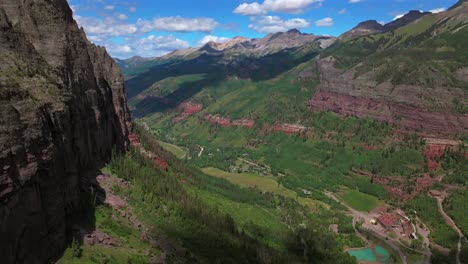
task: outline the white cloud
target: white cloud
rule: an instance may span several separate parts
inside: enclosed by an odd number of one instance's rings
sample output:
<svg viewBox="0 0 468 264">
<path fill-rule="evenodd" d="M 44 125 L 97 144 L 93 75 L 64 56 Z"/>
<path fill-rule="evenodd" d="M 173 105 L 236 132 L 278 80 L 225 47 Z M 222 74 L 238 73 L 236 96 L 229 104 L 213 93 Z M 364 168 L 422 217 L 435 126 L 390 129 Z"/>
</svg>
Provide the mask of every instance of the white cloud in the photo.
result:
<svg viewBox="0 0 468 264">
<path fill-rule="evenodd" d="M 315 25 L 319 27 L 326 27 L 333 26 L 334 24 L 334 22 L 332 18 L 328 17 L 321 19 L 315 22 Z"/>
<path fill-rule="evenodd" d="M 343 15 L 345 14 L 347 10 L 346 9 L 342 9 L 338 11 L 338 14 Z"/>
<path fill-rule="evenodd" d="M 444 7 L 440 8 L 438 8 L 430 10 L 429 11 L 429 12 L 434 13 L 438 13 L 446 11 L 446 8 Z"/>
<path fill-rule="evenodd" d="M 113 5 L 107 5 L 103 8 L 106 10 L 114 10 L 115 8 L 115 6 Z"/>
<path fill-rule="evenodd" d="M 156 56 L 160 56 L 178 49 L 184 49 L 190 46 L 188 42 L 177 38 L 173 36 L 158 36 L 150 35 L 150 36 L 137 40 L 134 44 L 136 50 L 137 50 L 139 55 L 144 56 L 152 57 Z"/>
<path fill-rule="evenodd" d="M 262 4 L 255 2 L 249 4 L 245 3 L 241 4 L 235 8 L 233 12 L 237 14 L 246 15 L 252 16 L 265 14 L 269 12 L 296 14 L 304 12 L 310 5 L 315 4 L 320 7 L 324 0 L 265 0 Z"/>
<path fill-rule="evenodd" d="M 104 19 L 99 19 L 92 17 L 83 17 L 76 15 L 75 19 L 79 25 L 83 27 L 88 36 L 101 35 L 101 37 L 108 36 L 121 36 L 135 34 L 138 30 L 137 26 L 133 24 L 128 24 L 120 22 L 111 17 L 108 17 Z"/>
<path fill-rule="evenodd" d="M 87 37 L 89 41 L 93 42 L 94 43 L 101 43 L 106 39 L 100 35 L 88 35 Z"/>
<path fill-rule="evenodd" d="M 127 20 L 128 18 L 128 16 L 124 14 L 118 14 L 118 18 L 122 20 Z"/>
<path fill-rule="evenodd" d="M 349 0 L 348 3 L 352 4 L 361 2 L 364 0 Z"/>
<path fill-rule="evenodd" d="M 151 21 L 139 19 L 137 22 L 137 24 L 142 32 L 147 32 L 155 30 L 158 31 L 190 32 L 205 32 L 207 33 L 212 31 L 220 24 L 211 18 L 186 18 L 178 16 L 170 17 L 156 18 Z"/>
<path fill-rule="evenodd" d="M 305 19 L 299 18 L 293 18 L 288 20 L 284 20 L 277 16 L 262 16 L 264 17 L 252 18 L 252 22 L 248 27 L 260 33 L 270 33 L 283 32 L 292 29 L 306 28 L 310 26 L 310 22 L 306 21 Z"/>
<path fill-rule="evenodd" d="M 158 30 L 163 31 L 188 32 L 196 31 L 209 32 L 219 25 L 216 21 L 210 18 L 194 18 L 172 17 L 158 18 L 151 20 L 139 20 L 134 23 L 128 22 L 128 15 L 115 12 L 101 12 L 99 17 L 86 17 L 75 14 L 74 17 L 79 26 L 83 27 L 89 40 L 98 45 L 104 46 L 113 57 L 126 58 L 137 55 L 149 57 L 161 56 L 177 49 L 182 49 L 190 47 L 189 42 L 175 37 L 171 35 L 159 36 L 153 33 L 147 37 L 145 33 Z M 126 9 L 131 12 L 131 6 Z M 219 42 L 223 38 L 218 38 Z"/>
<path fill-rule="evenodd" d="M 137 9 L 135 6 L 130 6 L 128 9 L 129 12 L 134 13 L 138 10 Z"/>
<path fill-rule="evenodd" d="M 132 48 L 128 45 L 122 45 L 120 46 L 110 47 L 110 49 L 112 52 L 119 53 L 131 53 L 133 52 Z"/>
<path fill-rule="evenodd" d="M 258 15 L 265 14 L 266 12 L 258 2 L 254 2 L 250 4 L 244 3 L 235 8 L 233 12 L 237 14 L 253 16 Z"/>
<path fill-rule="evenodd" d="M 220 37 L 211 35 L 207 35 L 202 38 L 202 39 L 197 42 L 197 46 L 202 46 L 211 41 L 218 43 L 222 43 L 230 40 L 228 39 L 230 38 Z"/>
</svg>

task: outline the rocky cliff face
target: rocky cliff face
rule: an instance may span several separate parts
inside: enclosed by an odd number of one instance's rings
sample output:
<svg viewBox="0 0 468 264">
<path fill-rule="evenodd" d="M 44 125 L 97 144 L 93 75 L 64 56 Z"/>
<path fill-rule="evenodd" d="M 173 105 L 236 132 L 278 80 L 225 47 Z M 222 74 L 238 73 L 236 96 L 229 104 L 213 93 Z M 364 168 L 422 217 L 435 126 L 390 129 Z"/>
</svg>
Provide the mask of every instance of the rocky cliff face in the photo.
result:
<svg viewBox="0 0 468 264">
<path fill-rule="evenodd" d="M 44 263 L 56 256 L 65 248 L 70 229 L 71 219 L 79 203 L 80 186 L 86 177 L 92 174 L 110 158 L 112 149 L 123 150 L 126 146 L 130 118 L 124 93 L 123 78 L 116 64 L 103 48 L 92 45 L 74 21 L 66 0 L 1 0 L 0 5 L 0 79 L 0 254 L 3 263 Z"/>
<path fill-rule="evenodd" d="M 317 60 L 317 67 L 320 73 L 320 84 L 317 92 L 308 103 L 313 111 L 331 111 L 343 116 L 354 116 L 362 118 L 370 118 L 395 124 L 401 129 L 427 137 L 437 137 L 446 138 L 464 134 L 468 132 L 468 115 L 453 112 L 450 107 L 455 98 L 466 98 L 466 93 L 462 88 L 452 87 L 429 87 L 410 85 L 394 85 L 389 82 L 376 82 L 372 72 L 356 77 L 356 68 L 345 70 L 334 67 L 336 62 L 333 56 Z"/>
</svg>

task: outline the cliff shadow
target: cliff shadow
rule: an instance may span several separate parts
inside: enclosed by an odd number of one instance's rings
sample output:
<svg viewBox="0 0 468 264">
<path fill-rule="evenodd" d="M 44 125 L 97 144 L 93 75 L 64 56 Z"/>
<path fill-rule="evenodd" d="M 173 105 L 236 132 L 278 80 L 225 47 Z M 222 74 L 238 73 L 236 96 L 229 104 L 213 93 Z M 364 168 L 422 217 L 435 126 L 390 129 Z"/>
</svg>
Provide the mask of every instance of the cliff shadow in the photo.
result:
<svg viewBox="0 0 468 264">
<path fill-rule="evenodd" d="M 130 99 L 134 97 L 148 88 L 156 82 L 171 77 L 176 77 L 189 74 L 208 74 L 213 75 L 222 74 L 218 65 L 215 64 L 218 57 L 204 54 L 199 57 L 191 60 L 183 61 L 176 61 L 169 63 L 152 67 L 148 71 L 126 81 L 125 84 L 127 89 L 126 90 L 127 97 Z"/>
<path fill-rule="evenodd" d="M 181 103 L 189 99 L 202 90 L 206 86 L 216 85 L 226 78 L 222 75 L 210 74 L 203 79 L 198 81 L 186 82 L 180 85 L 178 89 L 164 96 L 159 97 L 155 97 L 149 96 L 141 101 L 136 105 L 136 109 L 132 112 L 135 117 L 142 117 L 151 114 L 159 112 L 163 112 L 171 110 L 177 107 Z"/>
<path fill-rule="evenodd" d="M 92 238 L 97 229 L 96 222 L 97 222 L 96 215 L 97 206 L 104 205 L 107 196 L 105 191 L 98 181 L 99 177 L 110 177 L 110 175 L 99 170 L 92 172 L 81 178 L 79 185 L 78 201 L 75 207 L 67 217 L 67 222 L 69 223 L 67 233 L 67 247 L 60 252 L 60 254 L 52 259 L 52 263 L 54 263 L 63 257 L 66 251 L 70 250 L 74 258 L 81 254 L 81 246 L 87 244 L 89 245 L 89 238 Z"/>
</svg>

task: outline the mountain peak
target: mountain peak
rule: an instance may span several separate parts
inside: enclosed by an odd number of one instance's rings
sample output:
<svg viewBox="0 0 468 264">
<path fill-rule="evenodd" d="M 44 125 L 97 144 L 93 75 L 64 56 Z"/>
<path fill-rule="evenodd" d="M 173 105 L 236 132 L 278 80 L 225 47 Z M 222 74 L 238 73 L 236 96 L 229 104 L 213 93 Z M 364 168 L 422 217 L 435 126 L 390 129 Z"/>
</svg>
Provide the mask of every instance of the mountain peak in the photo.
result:
<svg viewBox="0 0 468 264">
<path fill-rule="evenodd" d="M 453 5 L 453 6 L 448 9 L 451 10 L 452 10 L 456 8 L 465 4 L 466 3 L 468 3 L 468 0 L 459 0 L 458 2 Z"/>
<path fill-rule="evenodd" d="M 286 32 L 290 34 L 292 33 L 293 34 L 302 34 L 299 30 L 294 28 L 295 29 L 291 29 Z"/>
<path fill-rule="evenodd" d="M 349 31 L 348 31 L 344 33 L 340 36 L 340 39 L 346 39 L 353 38 L 366 35 L 380 32 L 384 31 L 384 26 L 379 23 L 375 20 L 368 20 L 358 24 L 358 25 Z"/>
<path fill-rule="evenodd" d="M 358 24 L 355 28 L 369 29 L 378 30 L 382 30 L 383 28 L 382 24 L 381 24 L 375 20 L 368 20 L 363 22 L 362 22 Z"/>
<path fill-rule="evenodd" d="M 385 31 L 387 31 L 402 27 L 420 18 L 425 15 L 430 14 L 432 13 L 428 12 L 422 12 L 418 10 L 412 10 L 407 13 L 401 17 L 389 23 L 385 24 Z"/>
</svg>

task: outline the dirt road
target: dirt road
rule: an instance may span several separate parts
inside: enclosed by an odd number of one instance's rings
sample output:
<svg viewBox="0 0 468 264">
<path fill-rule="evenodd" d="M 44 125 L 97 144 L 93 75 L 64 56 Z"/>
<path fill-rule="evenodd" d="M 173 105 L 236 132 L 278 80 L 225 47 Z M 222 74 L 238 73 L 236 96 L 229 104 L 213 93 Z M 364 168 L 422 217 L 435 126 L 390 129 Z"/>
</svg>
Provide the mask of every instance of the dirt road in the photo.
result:
<svg viewBox="0 0 468 264">
<path fill-rule="evenodd" d="M 459 236 L 459 238 L 457 248 L 457 253 L 456 258 L 457 264 L 461 264 L 460 257 L 462 243 L 461 243 L 464 236 L 463 234 L 451 217 L 445 213 L 443 206 L 444 197 L 434 197 L 437 201 L 438 209 L 439 212 L 443 217 L 445 221 L 450 227 L 456 231 Z"/>
</svg>

